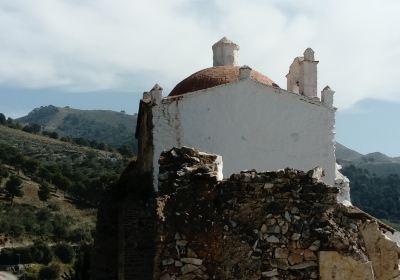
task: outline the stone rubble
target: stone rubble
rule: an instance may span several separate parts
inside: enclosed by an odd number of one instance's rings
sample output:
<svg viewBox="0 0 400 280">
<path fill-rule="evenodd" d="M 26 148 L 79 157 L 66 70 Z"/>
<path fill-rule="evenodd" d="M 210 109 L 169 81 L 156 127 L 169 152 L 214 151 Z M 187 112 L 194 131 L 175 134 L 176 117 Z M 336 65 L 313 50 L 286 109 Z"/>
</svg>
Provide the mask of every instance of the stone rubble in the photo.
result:
<svg viewBox="0 0 400 280">
<path fill-rule="evenodd" d="M 94 280 L 113 279 L 132 279 L 193 280 L 206 279 L 229 280 L 253 280 L 264 279 L 279 280 L 314 279 L 331 280 L 335 279 L 376 280 L 400 279 L 399 262 L 400 249 L 396 243 L 387 237 L 399 235 L 394 230 L 353 206 L 346 206 L 338 202 L 338 188 L 325 185 L 319 180 L 323 173 L 319 168 L 306 172 L 290 169 L 273 172 L 260 172 L 249 170 L 231 175 L 228 179 L 220 180 L 220 156 L 200 152 L 194 149 L 184 147 L 162 152 L 158 180 L 159 192 L 153 196 L 142 196 L 142 190 L 152 179 L 136 174 L 135 196 L 114 204 L 115 221 L 123 221 L 122 225 L 117 223 L 112 227 L 119 241 L 118 256 L 118 269 L 109 271 L 97 269 Z M 97 241 L 97 252 L 104 252 L 103 245 Z M 104 256 L 102 264 L 108 260 Z"/>
<path fill-rule="evenodd" d="M 163 228 L 160 255 L 171 264 L 162 267 L 160 271 L 171 279 L 318 279 L 320 275 L 319 256 L 321 252 L 333 251 L 346 258 L 351 258 L 355 263 L 366 264 L 370 260 L 364 239 L 359 229 L 368 222 L 366 216 L 349 212 L 347 207 L 337 203 L 338 188 L 329 187 L 320 182 L 321 170 L 317 168 L 307 173 L 291 169 L 287 169 L 276 172 L 258 172 L 251 170 L 232 175 L 228 180 L 217 181 L 214 163 L 215 156 L 203 154 L 199 155 L 197 151 L 189 148 L 183 148 L 164 152 L 160 159 L 160 174 L 159 188 L 161 193 L 168 198 L 164 210 L 165 221 L 161 223 Z M 188 252 L 195 252 L 195 258 L 188 256 Z M 183 267 L 176 267 L 175 262 L 183 263 Z M 397 251 L 394 259 L 398 263 Z M 182 237 L 183 242 L 175 237 Z M 398 272 L 392 271 L 395 277 Z"/>
</svg>

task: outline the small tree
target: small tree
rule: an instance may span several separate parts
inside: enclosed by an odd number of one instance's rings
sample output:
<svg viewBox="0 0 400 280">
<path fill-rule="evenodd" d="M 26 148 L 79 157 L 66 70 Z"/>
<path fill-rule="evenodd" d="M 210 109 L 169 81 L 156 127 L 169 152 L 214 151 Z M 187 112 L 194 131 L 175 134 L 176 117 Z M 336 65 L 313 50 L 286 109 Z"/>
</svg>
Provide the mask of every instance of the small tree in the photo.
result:
<svg viewBox="0 0 400 280">
<path fill-rule="evenodd" d="M 6 185 L 5 189 L 8 194 L 10 198 L 11 205 L 13 205 L 14 196 L 15 197 L 22 197 L 24 193 L 22 190 L 22 181 L 18 176 L 12 175 L 6 184 Z"/>
<path fill-rule="evenodd" d="M 119 147 L 118 150 L 119 153 L 126 157 L 133 157 L 134 153 L 133 155 L 133 148 L 128 145 L 123 145 Z"/>
<path fill-rule="evenodd" d="M 46 266 L 41 268 L 39 272 L 38 278 L 41 280 L 56 280 L 59 278 L 60 272 L 60 266 L 56 264 L 51 264 L 50 266 Z"/>
<path fill-rule="evenodd" d="M 14 124 L 14 122 L 12 118 L 8 117 L 6 122 L 7 124 L 7 126 L 12 127 Z"/>
<path fill-rule="evenodd" d="M 38 195 L 39 199 L 44 202 L 45 202 L 50 198 L 51 190 L 49 186 L 46 182 L 44 182 L 39 186 Z"/>
<path fill-rule="evenodd" d="M 38 160 L 30 158 L 27 158 L 27 159 L 23 161 L 23 165 L 22 167 L 24 171 L 25 172 L 31 175 L 33 175 L 37 172 L 40 165 L 40 162 Z"/>
<path fill-rule="evenodd" d="M 0 163 L 0 178 L 7 178 L 9 175 L 9 173 L 6 167 Z"/>
<path fill-rule="evenodd" d="M 47 167 L 41 166 L 40 166 L 38 171 L 37 176 L 39 176 L 42 182 L 45 180 L 50 181 L 52 177 L 52 173 L 51 172 Z"/>
<path fill-rule="evenodd" d="M 41 126 L 39 124 L 33 123 L 31 124 L 27 124 L 29 125 L 24 126 L 22 130 L 29 133 L 33 133 L 36 134 L 40 132 L 41 130 Z"/>
<path fill-rule="evenodd" d="M 75 256 L 75 252 L 72 247 L 69 244 L 65 243 L 60 243 L 55 246 L 54 251 L 55 255 L 58 257 L 61 262 L 67 264 L 72 262 Z"/>
<path fill-rule="evenodd" d="M 53 259 L 53 254 L 51 249 L 46 243 L 42 242 L 38 241 L 40 242 L 35 242 L 35 244 L 31 246 L 31 254 L 34 261 L 38 263 L 48 265 Z"/>
<path fill-rule="evenodd" d="M 65 194 L 65 192 L 69 190 L 71 186 L 71 181 L 66 177 L 59 173 L 57 173 L 53 176 L 52 180 L 53 184 L 58 188 L 64 192 L 64 196 Z"/>
<path fill-rule="evenodd" d="M 7 121 L 7 120 L 4 114 L 2 113 L 0 113 L 0 125 L 5 125 Z"/>
<path fill-rule="evenodd" d="M 57 132 L 54 131 L 50 133 L 49 136 L 50 138 L 57 139 L 59 138 L 59 136 Z"/>
<path fill-rule="evenodd" d="M 11 165 L 13 165 L 17 170 L 18 174 L 19 174 L 22 167 L 24 166 L 25 158 L 22 154 L 18 153 L 11 157 L 9 161 Z"/>
</svg>

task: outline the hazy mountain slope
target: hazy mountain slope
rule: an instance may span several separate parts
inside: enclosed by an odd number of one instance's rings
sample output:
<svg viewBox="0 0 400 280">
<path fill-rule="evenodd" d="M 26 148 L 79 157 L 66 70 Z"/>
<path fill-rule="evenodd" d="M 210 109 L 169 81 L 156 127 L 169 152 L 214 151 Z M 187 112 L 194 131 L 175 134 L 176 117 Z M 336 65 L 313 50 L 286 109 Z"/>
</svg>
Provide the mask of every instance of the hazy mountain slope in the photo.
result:
<svg viewBox="0 0 400 280">
<path fill-rule="evenodd" d="M 336 143 L 336 149 L 335 154 L 336 152 L 336 158 L 340 160 L 353 160 L 362 157 L 363 155 L 355 151 L 350 149 L 339 143 Z"/>
<path fill-rule="evenodd" d="M 382 153 L 376 152 L 363 155 L 338 143 L 336 152 L 337 160 L 344 168 L 340 171 L 350 179 L 350 185 L 351 199 L 353 204 L 376 217 L 392 223 L 392 225 L 400 229 L 400 204 L 398 203 L 400 200 L 400 165 L 398 157 L 392 158 Z"/>
<path fill-rule="evenodd" d="M 105 110 L 80 110 L 67 107 L 61 108 L 50 105 L 35 109 L 26 116 L 16 119 L 17 122 L 24 124 L 35 123 L 41 125 L 44 130 L 55 131 L 61 136 L 69 136 L 75 138 L 81 137 L 90 140 L 94 140 L 118 147 L 127 144 L 136 146 L 136 142 L 134 136 L 134 132 L 137 117 L 134 115 L 129 115 L 124 113 Z"/>
<path fill-rule="evenodd" d="M 390 157 L 384 154 L 379 152 L 375 152 L 363 155 L 344 146 L 338 143 L 336 145 L 336 154 L 337 160 L 343 167 L 347 167 L 352 165 L 359 169 L 364 170 L 364 169 L 371 173 L 377 176 L 387 176 L 391 174 L 396 174 L 400 176 L 400 162 L 399 157 Z"/>
</svg>

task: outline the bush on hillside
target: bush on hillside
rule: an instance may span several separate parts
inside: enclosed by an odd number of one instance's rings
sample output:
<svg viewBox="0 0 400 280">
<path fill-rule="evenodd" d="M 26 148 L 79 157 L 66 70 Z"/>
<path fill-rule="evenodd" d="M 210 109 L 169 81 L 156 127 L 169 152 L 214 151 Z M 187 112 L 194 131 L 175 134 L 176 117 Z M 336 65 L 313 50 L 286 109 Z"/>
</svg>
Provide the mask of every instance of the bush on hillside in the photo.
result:
<svg viewBox="0 0 400 280">
<path fill-rule="evenodd" d="M 9 173 L 6 167 L 0 163 L 0 178 L 7 178 L 9 175 Z"/>
<path fill-rule="evenodd" d="M 55 203 L 49 203 L 47 207 L 52 211 L 56 212 L 61 210 L 61 208 L 59 204 Z"/>
<path fill-rule="evenodd" d="M 38 276 L 38 280 L 56 280 L 59 278 L 60 272 L 61 270 L 59 265 L 55 264 L 51 264 L 50 266 L 45 266 L 40 269 Z"/>
<path fill-rule="evenodd" d="M 46 243 L 42 242 L 38 242 L 31 246 L 31 252 L 32 258 L 34 261 L 35 262 L 47 265 L 48 264 L 53 260 L 53 254 L 51 249 Z"/>
<path fill-rule="evenodd" d="M 19 263 L 22 264 L 32 263 L 33 261 L 30 248 L 28 247 L 20 247 L 18 248 L 8 248 L 2 249 L 2 253 L 0 255 L 0 265 L 15 265 Z"/>
<path fill-rule="evenodd" d="M 14 175 L 13 174 L 7 182 L 5 188 L 5 190 L 10 199 L 12 205 L 15 197 L 22 197 L 24 193 L 22 190 L 22 181 L 18 176 Z"/>
<path fill-rule="evenodd" d="M 5 125 L 7 121 L 6 118 L 6 116 L 2 113 L 0 113 L 0 125 Z"/>
<path fill-rule="evenodd" d="M 380 219 L 385 219 L 397 224 L 400 223 L 400 176 L 393 174 L 386 176 L 376 176 L 365 169 L 361 169 L 352 165 L 347 167 L 343 168 L 342 173 L 350 179 L 351 185 L 350 189 L 352 202 L 355 206 Z"/>
<path fill-rule="evenodd" d="M 55 254 L 59 259 L 62 263 L 68 264 L 72 262 L 75 256 L 75 252 L 72 247 L 72 246 L 66 243 L 58 243 L 54 248 L 54 252 Z"/>
<path fill-rule="evenodd" d="M 38 196 L 41 201 L 45 202 L 50 198 L 51 194 L 51 190 L 49 186 L 46 182 L 44 182 L 39 186 L 38 193 L 37 191 Z"/>
<path fill-rule="evenodd" d="M 33 133 L 36 134 L 40 132 L 41 130 L 41 126 L 38 124 L 33 123 L 25 126 L 24 126 L 22 130 L 29 133 Z"/>
</svg>

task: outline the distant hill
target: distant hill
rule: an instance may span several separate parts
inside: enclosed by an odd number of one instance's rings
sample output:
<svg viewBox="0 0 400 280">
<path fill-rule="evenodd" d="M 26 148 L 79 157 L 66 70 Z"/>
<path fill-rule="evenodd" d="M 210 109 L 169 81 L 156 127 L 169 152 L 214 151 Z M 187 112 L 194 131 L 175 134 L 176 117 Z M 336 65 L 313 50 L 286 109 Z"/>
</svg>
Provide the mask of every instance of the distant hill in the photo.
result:
<svg viewBox="0 0 400 280">
<path fill-rule="evenodd" d="M 375 152 L 364 155 L 348 148 L 344 146 L 339 143 L 336 143 L 336 154 L 337 160 L 343 167 L 347 167 L 352 165 L 360 169 L 364 169 L 371 173 L 380 176 L 387 176 L 391 174 L 396 174 L 400 176 L 400 157 L 390 157 L 384 154 L 379 152 Z"/>
<path fill-rule="evenodd" d="M 376 217 L 384 220 L 400 230 L 400 200 L 400 164 L 399 157 L 390 157 L 382 153 L 378 152 L 371 153 L 364 155 L 337 143 L 336 150 L 337 161 L 343 166 L 341 172 L 350 179 L 350 185 L 351 199 L 353 204 Z"/>
<path fill-rule="evenodd" d="M 336 158 L 343 161 L 343 160 L 348 161 L 362 157 L 363 155 L 355 151 L 350 149 L 339 143 L 336 143 Z"/>
<path fill-rule="evenodd" d="M 57 132 L 61 136 L 67 136 L 75 138 L 83 138 L 100 142 L 119 147 L 123 145 L 133 145 L 135 152 L 137 148 L 134 136 L 134 132 L 136 125 L 137 116 L 127 114 L 123 112 L 118 112 L 106 110 L 81 110 L 68 107 L 63 108 L 50 105 L 34 109 L 28 115 L 14 120 L 23 125 L 35 123 L 41 125 L 44 130 Z"/>
</svg>

